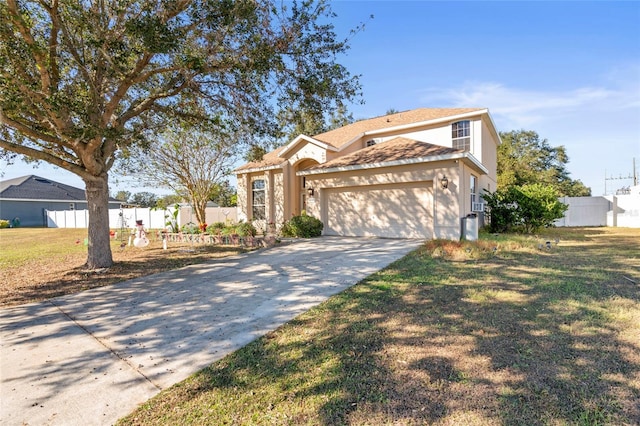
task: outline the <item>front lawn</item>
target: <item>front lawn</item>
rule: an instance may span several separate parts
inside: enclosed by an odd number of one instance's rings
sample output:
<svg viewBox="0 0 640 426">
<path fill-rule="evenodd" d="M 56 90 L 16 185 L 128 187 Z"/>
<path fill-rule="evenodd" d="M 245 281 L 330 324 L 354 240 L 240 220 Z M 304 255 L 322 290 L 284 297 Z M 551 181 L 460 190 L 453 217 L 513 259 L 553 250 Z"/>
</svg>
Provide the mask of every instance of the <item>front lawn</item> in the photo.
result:
<svg viewBox="0 0 640 426">
<path fill-rule="evenodd" d="M 640 229 L 591 228 L 551 230 L 542 237 L 485 236 L 476 244 L 433 241 L 380 272 L 164 392 L 121 421 L 119 425 L 212 424 L 370 425 L 389 424 L 484 425 L 488 424 L 561 425 L 640 424 Z"/>
</svg>

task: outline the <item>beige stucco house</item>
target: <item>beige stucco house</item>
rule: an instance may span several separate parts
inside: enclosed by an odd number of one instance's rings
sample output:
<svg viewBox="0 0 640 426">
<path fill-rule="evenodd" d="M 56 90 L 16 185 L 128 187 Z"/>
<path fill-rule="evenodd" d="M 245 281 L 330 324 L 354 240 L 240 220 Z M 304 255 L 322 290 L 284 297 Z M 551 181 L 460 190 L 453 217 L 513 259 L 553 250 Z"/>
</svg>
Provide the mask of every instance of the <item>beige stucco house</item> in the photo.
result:
<svg viewBox="0 0 640 426">
<path fill-rule="evenodd" d="M 483 189 L 496 190 L 497 149 L 500 139 L 488 109 L 468 108 L 422 108 L 359 121 L 331 131 L 313 136 L 300 135 L 288 144 L 265 155 L 261 161 L 249 163 L 237 168 L 239 219 L 250 220 L 260 229 L 270 222 L 278 225 L 304 210 L 323 221 L 325 235 L 460 239 L 462 219 L 471 213 L 483 211 L 480 196 Z"/>
</svg>

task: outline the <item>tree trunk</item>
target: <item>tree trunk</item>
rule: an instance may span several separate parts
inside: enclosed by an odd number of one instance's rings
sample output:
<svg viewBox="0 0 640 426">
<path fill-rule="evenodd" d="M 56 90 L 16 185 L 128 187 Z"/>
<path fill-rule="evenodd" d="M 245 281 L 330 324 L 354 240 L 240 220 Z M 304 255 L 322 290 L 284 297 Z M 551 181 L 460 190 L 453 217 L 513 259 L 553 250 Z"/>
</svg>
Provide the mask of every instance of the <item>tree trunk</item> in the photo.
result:
<svg viewBox="0 0 640 426">
<path fill-rule="evenodd" d="M 196 218 L 198 222 L 198 225 L 202 225 L 202 224 L 206 223 L 206 207 L 207 201 L 203 202 L 194 202 L 193 205 L 195 212 Z"/>
<path fill-rule="evenodd" d="M 109 196 L 108 187 L 108 177 L 106 173 L 90 179 L 85 179 L 87 204 L 89 213 L 88 228 L 88 254 L 86 267 L 90 269 L 107 268 L 113 266 L 113 261 L 110 242 L 109 227 L 108 200 Z"/>
</svg>

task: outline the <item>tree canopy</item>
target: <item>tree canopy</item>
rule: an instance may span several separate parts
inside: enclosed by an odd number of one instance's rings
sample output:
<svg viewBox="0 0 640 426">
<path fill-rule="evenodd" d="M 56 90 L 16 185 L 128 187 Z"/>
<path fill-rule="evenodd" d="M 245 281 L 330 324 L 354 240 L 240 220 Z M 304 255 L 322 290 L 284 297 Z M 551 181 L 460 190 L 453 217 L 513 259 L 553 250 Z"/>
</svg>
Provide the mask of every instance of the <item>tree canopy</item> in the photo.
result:
<svg viewBox="0 0 640 426">
<path fill-rule="evenodd" d="M 360 84 L 335 58 L 348 50 L 348 39 L 338 39 L 329 20 L 334 16 L 327 1 L 280 2 L 275 0 L 208 1 L 204 0 L 111 0 L 89 2 L 73 0 L 7 0 L 0 3 L 0 156 L 22 155 L 29 159 L 46 161 L 80 176 L 85 181 L 89 215 L 89 244 L 87 266 L 91 268 L 109 267 L 112 263 L 108 223 L 108 173 L 120 156 L 136 146 L 148 144 L 170 123 L 178 119 L 215 127 L 229 120 L 240 124 L 256 137 L 276 132 L 278 111 L 285 109 L 304 111 L 333 111 L 359 96 Z"/>
<path fill-rule="evenodd" d="M 539 183 L 553 187 L 560 196 L 590 196 L 592 191 L 579 180 L 572 180 L 566 167 L 569 159 L 564 146 L 552 147 L 546 139 L 541 139 L 535 131 L 516 130 L 508 132 L 500 132 L 502 143 L 498 148 L 497 174 L 499 188 Z"/>
<path fill-rule="evenodd" d="M 223 178 L 227 175 L 237 156 L 237 142 L 242 136 L 238 135 L 198 131 L 190 127 L 184 128 L 177 126 L 170 126 L 148 150 L 140 150 L 129 161 L 129 168 L 137 168 L 139 174 L 146 183 L 171 189 L 177 194 L 189 201 L 193 208 L 197 220 L 200 225 L 206 223 L 205 216 L 206 205 L 211 198 L 219 194 Z"/>
</svg>

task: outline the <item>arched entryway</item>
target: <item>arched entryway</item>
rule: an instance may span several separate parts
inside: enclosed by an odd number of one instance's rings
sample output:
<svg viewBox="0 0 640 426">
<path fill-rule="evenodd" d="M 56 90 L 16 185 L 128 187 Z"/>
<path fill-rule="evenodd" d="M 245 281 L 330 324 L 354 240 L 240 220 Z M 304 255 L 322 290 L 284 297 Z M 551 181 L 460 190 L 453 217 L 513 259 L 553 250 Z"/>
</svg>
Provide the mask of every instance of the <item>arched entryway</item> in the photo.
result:
<svg viewBox="0 0 640 426">
<path fill-rule="evenodd" d="M 308 158 L 296 163 L 293 168 L 296 175 L 294 190 L 295 197 L 292 207 L 293 215 L 300 215 L 302 211 L 307 209 L 308 190 L 308 186 L 306 182 L 306 178 L 303 176 L 297 176 L 297 172 L 305 170 L 319 164 L 316 160 Z"/>
</svg>

